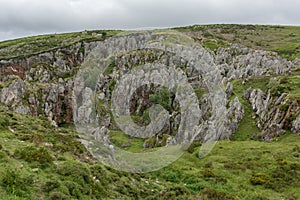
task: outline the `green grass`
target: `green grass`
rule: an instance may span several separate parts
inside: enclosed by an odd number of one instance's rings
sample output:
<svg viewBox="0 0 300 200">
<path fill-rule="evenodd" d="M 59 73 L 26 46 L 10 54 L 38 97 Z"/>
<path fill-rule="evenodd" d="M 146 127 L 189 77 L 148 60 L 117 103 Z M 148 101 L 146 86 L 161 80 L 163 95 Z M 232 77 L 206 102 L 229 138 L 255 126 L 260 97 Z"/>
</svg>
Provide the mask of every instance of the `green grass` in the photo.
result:
<svg viewBox="0 0 300 200">
<path fill-rule="evenodd" d="M 77 137 L 72 126 L 68 126 L 56 128 L 51 126 L 45 118 L 30 117 L 6 111 L 0 109 L 0 160 L 0 199 L 97 199 L 101 198 L 110 199 L 232 199 L 300 199 L 299 175 L 300 139 L 298 135 L 289 133 L 282 137 L 276 142 L 267 143 L 258 141 L 220 141 L 209 155 L 201 159 L 197 157 L 199 149 L 199 143 L 194 145 L 176 161 L 172 164 L 158 171 L 145 174 L 136 174 L 117 171 L 103 165 L 93 159 L 81 144 L 77 142 Z M 111 138 L 117 145 L 121 145 L 131 139 L 131 145 L 123 148 L 128 151 L 137 152 L 142 151 L 143 140 L 129 137 L 119 131 L 111 131 Z"/>
<path fill-rule="evenodd" d="M 300 58 L 300 26 L 285 26 L 263 25 L 249 25 L 227 24 L 217 24 L 213 25 L 197 25 L 185 27 L 179 27 L 174 29 L 185 33 L 189 33 L 189 35 L 194 35 L 194 38 L 198 38 L 205 44 L 212 39 L 216 41 L 215 43 L 221 43 L 226 45 L 226 43 L 239 43 L 251 48 L 272 51 L 274 51 L 285 58 L 292 60 L 296 58 Z M 209 43 L 208 48 L 216 49 L 216 45 Z"/>
<path fill-rule="evenodd" d="M 275 84 L 270 84 L 271 79 L 274 79 L 274 77 L 260 77 L 258 78 L 254 78 L 250 79 L 244 84 L 242 84 L 243 80 L 239 79 L 232 81 L 233 85 L 233 94 L 230 100 L 237 96 L 242 104 L 243 104 L 245 113 L 244 117 L 239 124 L 238 130 L 233 135 L 231 139 L 236 140 L 248 140 L 255 134 L 260 132 L 256 125 L 255 119 L 251 118 L 255 115 L 250 104 L 247 100 L 243 99 L 242 97 L 245 91 L 250 87 L 253 89 L 260 89 L 266 93 L 271 87 L 271 92 L 272 94 L 272 89 L 275 90 L 278 88 L 274 87 Z M 297 76 L 277 76 L 276 78 L 277 86 L 280 86 L 281 89 L 279 94 L 284 93 L 282 92 L 288 93 L 288 98 L 293 99 L 300 100 L 300 76 L 296 75 Z"/>
<path fill-rule="evenodd" d="M 110 134 L 110 138 L 111 142 L 112 142 L 117 146 L 127 151 L 132 152 L 141 152 L 143 149 L 144 140 L 139 138 L 133 138 L 127 135 L 121 131 L 117 131 L 111 130 Z M 130 146 L 124 145 L 128 142 L 130 142 Z"/>
<path fill-rule="evenodd" d="M 286 83 L 282 83 L 284 86 L 289 87 L 289 95 L 291 98 L 298 99 L 300 100 L 300 76 L 292 76 L 287 78 L 288 79 Z"/>
<path fill-rule="evenodd" d="M 252 117 L 253 111 L 251 106 L 248 100 L 243 99 L 242 97 L 245 91 L 250 87 L 253 89 L 257 89 L 259 88 L 265 92 L 267 92 L 267 86 L 269 82 L 269 78 L 257 78 L 249 80 L 246 84 L 242 85 L 243 80 L 242 79 L 238 79 L 233 81 L 233 92 L 232 96 L 230 100 L 237 96 L 242 104 L 244 108 L 244 116 L 240 123 L 239 124 L 238 130 L 232 135 L 231 139 L 234 140 L 250 140 L 251 137 L 255 134 L 259 132 L 260 132 L 256 125 L 255 121 Z"/>
<path fill-rule="evenodd" d="M 68 33 L 56 34 L 52 34 L 36 36 L 28 37 L 0 42 L 0 60 L 6 60 L 14 58 L 21 58 L 28 57 L 34 55 L 59 49 L 60 48 L 67 47 L 75 44 L 79 42 L 86 42 L 99 41 L 103 40 L 108 37 L 110 37 L 121 32 L 117 30 L 95 30 L 91 31 L 87 31 Z M 84 49 L 80 49 L 80 51 L 84 51 Z"/>
<path fill-rule="evenodd" d="M 212 51 L 213 51 L 219 48 L 221 45 L 220 46 L 217 42 L 213 41 L 207 41 L 203 43 L 203 46 L 211 50 Z"/>
<path fill-rule="evenodd" d="M 233 94 L 230 100 L 237 96 L 245 108 L 245 116 L 239 125 L 238 131 L 232 135 L 232 141 L 220 141 L 209 155 L 201 159 L 197 157 L 201 144 L 195 141 L 188 150 L 174 163 L 157 171 L 145 174 L 137 174 L 118 171 L 105 166 L 93 158 L 83 145 L 78 141 L 79 137 L 74 126 L 53 127 L 45 117 L 32 117 L 11 112 L 0 109 L 0 199 L 173 199 L 300 199 L 300 168 L 299 164 L 300 152 L 300 136 L 289 132 L 279 138 L 277 142 L 264 142 L 251 140 L 251 137 L 259 131 L 252 116 L 253 112 L 249 102 L 241 98 L 244 92 L 250 86 L 254 89 L 259 88 L 266 92 L 271 88 L 275 94 L 279 92 L 289 92 L 288 98 L 300 100 L 300 77 L 295 70 L 292 76 L 283 77 L 279 75 L 276 80 L 269 84 L 272 77 L 261 77 L 250 79 L 246 84 L 242 84 L 243 80 L 233 80 Z M 211 25 L 207 26 L 193 26 L 175 29 L 182 32 L 190 34 L 207 48 L 214 50 L 220 46 L 226 46 L 230 42 L 243 44 L 252 48 L 276 51 L 281 55 L 289 59 L 300 58 L 299 46 L 300 32 L 300 27 L 248 25 Z M 0 59 L 6 59 L 30 56 L 72 45 L 78 42 L 102 40 L 120 32 L 107 30 L 103 36 L 97 35 L 105 31 L 88 31 L 84 32 L 37 36 L 6 41 L 0 43 Z M 132 138 L 120 131 L 111 130 L 110 139 L 114 144 L 127 151 L 134 152 L 153 151 L 157 149 L 143 149 L 144 140 L 137 138 Z M 168 109 L 168 101 L 170 94 L 162 90 L 157 95 L 151 96 L 155 102 L 162 104 Z M 188 38 L 169 34 L 169 40 L 180 44 L 180 40 L 184 38 L 184 43 L 191 43 Z M 147 121 L 147 116 L 132 116 L 134 122 Z M 202 97 L 205 91 L 202 87 L 194 90 L 198 98 Z M 113 65 L 107 69 L 106 74 L 112 73 Z M 7 83 L 0 83 L 0 89 L 7 86 Z M 130 146 L 123 145 L 130 141 Z M 110 87 L 115 87 L 113 82 Z M 161 30 L 156 34 L 162 34 Z"/>
<path fill-rule="evenodd" d="M 225 46 L 231 43 L 239 43 L 254 49 L 260 49 L 277 52 L 280 55 L 290 60 L 297 58 L 300 58 L 300 26 L 283 26 L 261 25 L 249 25 L 227 24 L 216 24 L 214 25 L 198 25 L 174 28 L 173 29 L 184 33 L 188 33 L 195 39 L 200 41 L 206 47 L 212 50 L 214 50 L 220 46 Z M 11 40 L 0 42 L 0 59 L 7 59 L 19 57 L 26 57 L 40 53 L 57 49 L 63 47 L 69 46 L 82 41 L 88 42 L 102 40 L 106 38 L 122 32 L 123 31 L 101 30 L 94 30 L 92 31 L 87 31 L 70 33 L 42 35 Z M 179 38 L 174 38 L 170 32 L 167 32 L 172 40 L 172 42 L 176 42 Z M 161 30 L 156 33 L 161 34 L 168 30 Z M 180 38 L 185 41 L 183 37 Z"/>
<path fill-rule="evenodd" d="M 266 199 L 274 199 L 285 198 L 288 196 L 294 196 L 294 199 L 298 199 L 300 194 L 299 185 L 299 178 L 294 176 L 299 173 L 299 136 L 295 135 L 290 135 L 277 143 L 267 143 L 256 141 L 226 141 L 218 142 L 213 151 L 206 157 L 202 159 L 198 159 L 196 155 L 199 148 L 196 148 L 195 152 L 191 154 L 186 153 L 178 160 L 171 165 L 161 170 L 149 174 L 152 179 L 158 179 L 160 181 L 166 181 L 170 187 L 179 183 L 181 188 L 184 188 L 193 195 L 201 195 L 207 189 L 218 192 L 220 196 L 215 197 L 215 199 L 224 199 L 221 194 L 224 193 L 229 197 L 236 199 L 260 199 L 264 197 Z M 258 174 L 263 174 L 270 178 L 264 184 L 258 185 L 251 183 L 251 179 Z M 284 176 L 277 179 L 272 176 L 276 176 L 276 172 L 292 174 L 287 176 L 282 174 L 280 175 Z"/>
</svg>

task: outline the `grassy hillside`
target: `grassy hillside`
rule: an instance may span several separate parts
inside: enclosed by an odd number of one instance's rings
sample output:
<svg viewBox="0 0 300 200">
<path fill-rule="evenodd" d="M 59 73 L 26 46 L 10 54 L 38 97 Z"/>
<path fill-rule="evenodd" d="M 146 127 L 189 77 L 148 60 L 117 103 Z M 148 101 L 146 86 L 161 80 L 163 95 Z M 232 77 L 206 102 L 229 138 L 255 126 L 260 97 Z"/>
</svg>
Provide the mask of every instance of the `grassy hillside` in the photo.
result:
<svg viewBox="0 0 300 200">
<path fill-rule="evenodd" d="M 54 34 L 36 36 L 17 39 L 0 42 L 0 60 L 6 60 L 14 58 L 18 58 L 27 57 L 45 52 L 46 52 L 73 45 L 79 42 L 85 42 L 100 41 L 106 38 L 121 32 L 116 30 L 112 31 L 108 30 L 96 30 L 94 31 L 87 31 L 70 33 Z"/>
<path fill-rule="evenodd" d="M 30 117 L 6 111 L 0 109 L 0 199 L 98 199 L 102 198 L 117 199 L 217 199 L 300 199 L 299 181 L 300 163 L 299 164 L 300 152 L 299 137 L 293 134 L 289 134 L 283 137 L 277 142 L 267 143 L 256 141 L 220 141 L 208 156 L 202 159 L 197 158 L 200 143 L 194 143 L 182 157 L 171 165 L 158 171 L 145 174 L 134 174 L 116 171 L 104 166 L 93 159 L 77 139 L 78 138 L 72 127 L 53 128 L 46 119 Z"/>
<path fill-rule="evenodd" d="M 204 45 L 213 50 L 220 46 L 225 46 L 229 43 L 239 43 L 251 48 L 272 51 L 276 52 L 283 57 L 293 61 L 296 58 L 300 58 L 300 26 L 289 26 L 255 25 L 248 25 L 226 24 L 220 24 L 218 25 L 196 25 L 192 26 L 175 28 L 176 30 L 192 35 L 196 39 L 202 42 Z"/>
<path fill-rule="evenodd" d="M 198 152 L 201 146 L 200 142 L 195 141 L 178 160 L 169 166 L 154 172 L 143 174 L 137 174 L 118 171 L 104 165 L 93 158 L 83 145 L 79 141 L 79 137 L 73 125 L 68 124 L 57 127 L 52 126 L 46 117 L 32 117 L 5 110 L 0 107 L 0 199 L 141 199 L 246 199 L 263 200 L 300 199 L 300 136 L 289 132 L 272 142 L 262 142 L 251 138 L 259 132 L 253 117 L 253 112 L 249 102 L 242 98 L 244 91 L 250 87 L 265 90 L 277 88 L 270 83 L 273 77 L 257 77 L 248 80 L 246 84 L 242 84 L 243 80 L 234 80 L 232 99 L 237 96 L 245 108 L 245 115 L 231 141 L 220 141 L 209 155 L 203 158 L 198 159 Z M 251 48 L 274 51 L 289 60 L 300 59 L 300 27 L 282 26 L 240 25 L 197 25 L 187 27 L 173 28 L 192 37 L 204 46 L 214 51 L 220 46 L 225 47 L 232 43 L 240 43 Z M 122 31 L 106 31 L 100 30 L 37 36 L 0 42 L 0 60 L 27 57 L 82 42 L 101 41 Z M 116 145 L 128 151 L 135 152 L 146 151 L 143 148 L 144 140 L 130 137 L 118 131 L 111 131 L 110 139 Z M 295 70 L 289 77 L 278 76 L 282 92 L 289 92 L 289 98 L 300 101 L 300 80 L 299 71 Z M 203 89 L 199 88 L 194 91 L 199 97 L 203 95 Z M 9 82 L 0 82 L 0 90 L 8 86 Z M 122 146 L 130 140 L 131 146 Z M 133 116 L 134 120 L 138 121 L 139 116 Z"/>
</svg>

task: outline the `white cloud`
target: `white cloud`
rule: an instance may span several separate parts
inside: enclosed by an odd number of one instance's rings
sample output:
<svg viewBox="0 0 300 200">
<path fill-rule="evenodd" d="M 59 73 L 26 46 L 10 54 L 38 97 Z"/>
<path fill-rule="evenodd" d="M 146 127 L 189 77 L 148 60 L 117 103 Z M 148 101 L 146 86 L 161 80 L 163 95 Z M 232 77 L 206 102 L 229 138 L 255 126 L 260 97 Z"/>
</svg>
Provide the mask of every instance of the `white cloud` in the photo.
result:
<svg viewBox="0 0 300 200">
<path fill-rule="evenodd" d="M 234 23 L 291 24 L 300 25 L 300 13 L 298 9 L 300 8 L 300 1 L 296 0 L 242 0 L 183 0 L 179 1 L 171 0 L 9 0 L 0 0 L 0 40 L 22 36 L 45 33 L 61 32 L 90 29 L 127 29 L 145 27 L 166 27 L 188 25 L 192 24 L 223 23 Z"/>
</svg>

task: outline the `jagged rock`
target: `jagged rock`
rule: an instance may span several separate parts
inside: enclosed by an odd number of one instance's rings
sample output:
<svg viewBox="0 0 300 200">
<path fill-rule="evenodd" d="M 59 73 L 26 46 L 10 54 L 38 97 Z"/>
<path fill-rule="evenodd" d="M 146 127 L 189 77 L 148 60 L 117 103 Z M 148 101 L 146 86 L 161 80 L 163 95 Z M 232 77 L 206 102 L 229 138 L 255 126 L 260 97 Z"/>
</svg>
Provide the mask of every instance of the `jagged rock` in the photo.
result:
<svg viewBox="0 0 300 200">
<path fill-rule="evenodd" d="M 126 143 L 122 144 L 122 147 L 127 147 L 131 146 L 131 140 L 128 140 Z"/>
<path fill-rule="evenodd" d="M 244 111 L 243 107 L 238 98 L 239 97 L 235 97 L 230 103 L 228 111 L 228 114 L 227 119 L 229 120 L 228 125 L 229 123 L 229 129 L 231 130 L 231 134 L 237 131 L 239 122 L 243 119 L 244 115 Z"/>
<path fill-rule="evenodd" d="M 276 101 L 274 105 L 275 106 L 279 106 L 282 102 L 284 98 L 285 98 L 287 94 L 286 93 L 282 93 L 281 95 Z"/>
<path fill-rule="evenodd" d="M 228 78 L 230 80 L 241 78 L 248 78 L 256 76 L 266 75 L 270 75 L 287 74 L 292 69 L 296 68 L 293 62 L 285 60 L 277 55 L 276 53 L 259 50 L 250 49 L 242 45 L 238 44 L 234 44 L 227 48 L 218 48 L 216 55 L 216 60 L 217 64 L 221 66 L 226 73 L 224 73 Z"/>
<path fill-rule="evenodd" d="M 29 114 L 30 112 L 30 110 L 28 106 L 20 105 L 14 109 L 14 112 L 24 114 Z"/>
<path fill-rule="evenodd" d="M 238 128 L 238 123 L 243 117 L 243 108 L 237 98 L 231 101 L 227 110 L 227 99 L 232 93 L 232 84 L 228 81 L 239 78 L 246 78 L 263 75 L 287 74 L 291 69 L 295 68 L 295 64 L 279 57 L 276 53 L 250 49 L 241 45 L 233 45 L 228 48 L 219 48 L 216 53 L 206 50 L 198 45 L 186 46 L 177 41 L 175 45 L 164 45 L 161 40 L 173 41 L 173 33 L 172 38 L 160 33 L 146 32 L 114 37 L 100 42 L 80 42 L 74 45 L 27 57 L 0 61 L 0 82 L 11 83 L 0 90 L 0 101 L 3 106 L 20 113 L 47 116 L 53 124 L 71 123 L 74 117 L 76 123 L 91 123 L 91 114 L 99 117 L 92 122 L 97 122 L 102 127 L 117 129 L 117 125 L 112 121 L 110 113 L 110 99 L 116 83 L 114 81 L 125 75 L 131 69 L 143 64 L 150 63 L 177 68 L 183 67 L 188 77 L 188 82 L 194 89 L 205 88 L 208 93 L 220 92 L 215 95 L 204 95 L 200 100 L 200 110 L 196 118 L 188 122 L 192 124 L 197 120 L 203 122 L 203 127 L 199 134 L 199 139 L 208 140 L 212 138 L 204 138 L 205 132 L 210 129 L 212 137 L 219 139 L 228 139 L 232 133 Z M 271 135 L 271 130 L 276 130 L 276 135 L 280 135 L 288 114 L 278 108 L 287 103 L 284 95 L 274 100 L 269 93 L 265 94 L 260 90 L 248 88 L 242 97 L 249 100 L 259 119 L 258 124 L 265 135 Z M 97 97 L 103 104 L 101 108 L 103 112 L 96 113 L 92 100 L 87 97 L 93 93 L 89 88 L 73 80 L 81 63 L 91 57 L 98 58 L 97 66 L 107 66 L 112 67 L 101 75 L 97 86 Z M 137 114 L 141 114 L 150 103 L 148 93 L 143 89 L 130 100 L 132 104 L 130 109 L 137 108 Z M 175 130 L 179 128 L 182 117 L 180 112 L 175 109 L 169 112 L 173 122 L 163 127 L 163 131 Z M 72 95 L 82 96 L 82 101 L 79 105 L 77 113 L 73 113 L 72 105 L 73 101 Z M 161 75 L 164 71 L 160 69 L 152 73 L 152 81 L 160 81 L 155 79 L 164 79 Z M 287 112 L 296 114 L 295 105 L 289 105 Z M 299 116 L 293 123 L 294 130 L 299 130 Z M 123 101 L 130 99 L 130 94 L 125 94 Z M 226 84 L 226 94 L 220 88 L 225 87 L 221 84 Z M 177 85 L 170 81 L 170 89 Z M 124 89 L 130 88 L 134 84 L 127 84 Z M 93 55 L 95 47 L 98 48 L 97 54 Z M 170 74 L 168 80 L 174 78 L 174 74 Z M 140 71 L 141 77 L 147 72 Z M 192 111 L 189 115 L 195 115 L 196 111 Z M 175 107 L 176 103 L 170 104 Z M 128 52 L 118 54 L 118 52 Z M 187 93 L 186 98 L 190 98 Z"/>
<path fill-rule="evenodd" d="M 226 93 L 229 98 L 232 94 L 233 88 L 233 86 L 231 82 L 228 82 L 226 88 L 225 93 L 226 91 Z"/>
<path fill-rule="evenodd" d="M 280 124 L 276 124 L 272 123 L 273 124 L 268 125 L 268 128 L 263 130 L 261 134 L 261 138 L 259 138 L 265 141 L 271 141 L 275 139 L 273 138 L 276 138 L 284 134 L 286 131 L 283 129 L 282 128 Z"/>
<path fill-rule="evenodd" d="M 93 120 L 93 117 L 91 117 L 93 110 L 93 103 L 91 97 L 93 93 L 93 91 L 89 88 L 85 88 L 83 92 L 83 104 L 78 108 L 78 112 L 75 120 L 76 120 L 75 122 L 79 124 L 85 124 L 92 123 L 95 122 L 90 120 Z"/>
<path fill-rule="evenodd" d="M 247 100 L 248 99 L 249 99 L 252 92 L 252 88 L 250 87 L 244 92 L 243 97 L 243 99 Z"/>
<path fill-rule="evenodd" d="M 294 127 L 293 130 L 297 130 L 297 120 L 291 123 L 289 120 L 291 116 L 298 113 L 300 109 L 300 107 L 296 101 L 292 101 L 285 96 L 288 96 L 284 93 L 278 97 L 272 98 L 269 90 L 267 95 L 259 89 L 253 89 L 249 97 L 249 87 L 243 96 L 250 101 L 253 110 L 259 118 L 256 123 L 258 127 L 262 132 L 256 136 L 261 139 L 267 141 L 271 141 L 275 138 L 280 136 L 286 132 L 284 129 Z"/>
<path fill-rule="evenodd" d="M 3 88 L 1 91 L 0 96 L 0 101 L 5 104 L 10 104 L 8 103 L 14 102 L 14 104 L 20 103 L 27 88 L 27 87 L 24 82 L 24 81 L 18 78 L 14 80 L 7 88 Z"/>
<path fill-rule="evenodd" d="M 298 115 L 298 116 L 292 123 L 292 129 L 291 129 L 293 133 L 297 133 L 300 134 L 300 115 Z"/>
</svg>

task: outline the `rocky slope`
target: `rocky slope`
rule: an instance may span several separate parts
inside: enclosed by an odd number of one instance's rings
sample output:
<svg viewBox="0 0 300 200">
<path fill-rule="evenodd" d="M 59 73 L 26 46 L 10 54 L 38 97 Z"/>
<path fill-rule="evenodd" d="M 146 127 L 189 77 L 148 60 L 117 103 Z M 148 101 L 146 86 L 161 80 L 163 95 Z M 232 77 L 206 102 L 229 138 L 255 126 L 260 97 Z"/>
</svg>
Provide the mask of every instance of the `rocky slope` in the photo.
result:
<svg viewBox="0 0 300 200">
<path fill-rule="evenodd" d="M 88 92 L 85 88 L 74 87 L 74 79 L 80 66 L 85 60 L 94 57 L 89 53 L 98 54 L 97 62 L 101 62 L 100 67 L 101 74 L 97 87 L 97 92 L 100 96 L 101 102 L 98 121 L 108 129 L 117 129 L 110 115 L 110 100 L 116 80 L 124 75 L 128 69 L 149 63 L 171 66 L 183 70 L 187 75 L 189 83 L 194 91 L 202 90 L 203 95 L 198 96 L 199 103 L 201 112 L 193 114 L 201 119 L 204 123 L 197 137 L 204 140 L 205 130 L 214 129 L 211 124 L 218 124 L 223 127 L 214 135 L 218 139 L 229 139 L 232 133 L 237 130 L 239 121 L 243 118 L 243 107 L 237 98 L 230 102 L 228 100 L 233 89 L 230 81 L 237 79 L 243 79 L 247 80 L 253 77 L 266 76 L 289 75 L 299 67 L 292 62 L 283 59 L 275 53 L 261 50 L 254 50 L 238 44 L 233 44 L 226 48 L 220 47 L 214 52 L 204 48 L 196 41 L 189 37 L 173 31 L 165 32 L 146 32 L 127 34 L 110 38 L 104 41 L 90 42 L 80 42 L 70 46 L 24 58 L 20 58 L 1 60 L 0 71 L 0 79 L 1 83 L 0 100 L 2 108 L 25 114 L 36 116 L 46 116 L 55 125 L 73 122 L 72 92 L 75 91 L 81 94 Z M 269 91 L 265 94 L 257 88 L 252 89 L 247 90 L 246 98 L 251 102 L 254 111 L 259 117 L 258 127 L 262 130 L 261 138 L 265 140 L 272 140 L 273 136 L 284 134 L 284 128 L 299 133 L 299 104 L 296 99 L 294 101 L 284 98 L 284 94 L 279 97 L 272 98 Z M 122 94 L 126 97 L 121 104 L 130 103 L 130 114 L 140 116 L 152 106 L 154 95 L 161 89 L 153 86 L 144 90 L 132 91 L 127 94 Z M 168 109 L 172 123 L 166 124 L 158 134 L 175 135 L 180 127 L 181 112 L 178 107 L 178 99 L 175 99 L 174 85 L 166 85 L 174 94 L 164 97 L 161 101 L 173 102 Z M 91 118 L 90 113 L 79 113 L 80 116 L 75 116 L 75 120 L 84 121 Z M 277 106 L 289 103 L 290 107 L 284 111 Z M 148 123 L 138 117 L 137 122 L 141 124 Z M 220 91 L 218 95 L 214 93 L 216 89 Z M 83 106 L 80 110 L 87 110 Z M 158 74 L 164 73 L 158 70 Z M 218 123 L 223 120 L 222 125 Z M 147 72 L 142 70 L 142 74 Z"/>
<path fill-rule="evenodd" d="M 197 26 L 170 30 L 127 32 L 106 32 L 100 31 L 41 36 L 0 43 L 0 199 L 300 199 L 299 175 L 300 82 L 298 56 L 297 44 L 300 28 L 241 25 L 213 25 L 209 26 Z M 113 151 L 123 150 L 129 153 L 142 153 L 144 160 L 135 160 L 129 171 L 138 167 L 145 161 L 152 167 L 138 172 L 156 171 L 144 174 L 124 172 L 104 165 L 106 160 L 99 161 L 93 151 L 100 140 L 105 144 L 102 154 L 115 160 Z M 196 138 L 177 161 L 169 158 L 163 149 L 177 143 L 187 143 Z M 199 154 L 205 142 L 209 142 L 220 140 L 209 153 Z M 171 161 L 171 165 L 155 166 L 147 156 L 154 151 L 157 163 Z M 268 41 L 263 40 L 272 34 Z M 127 154 L 120 154 L 126 158 Z"/>
</svg>

